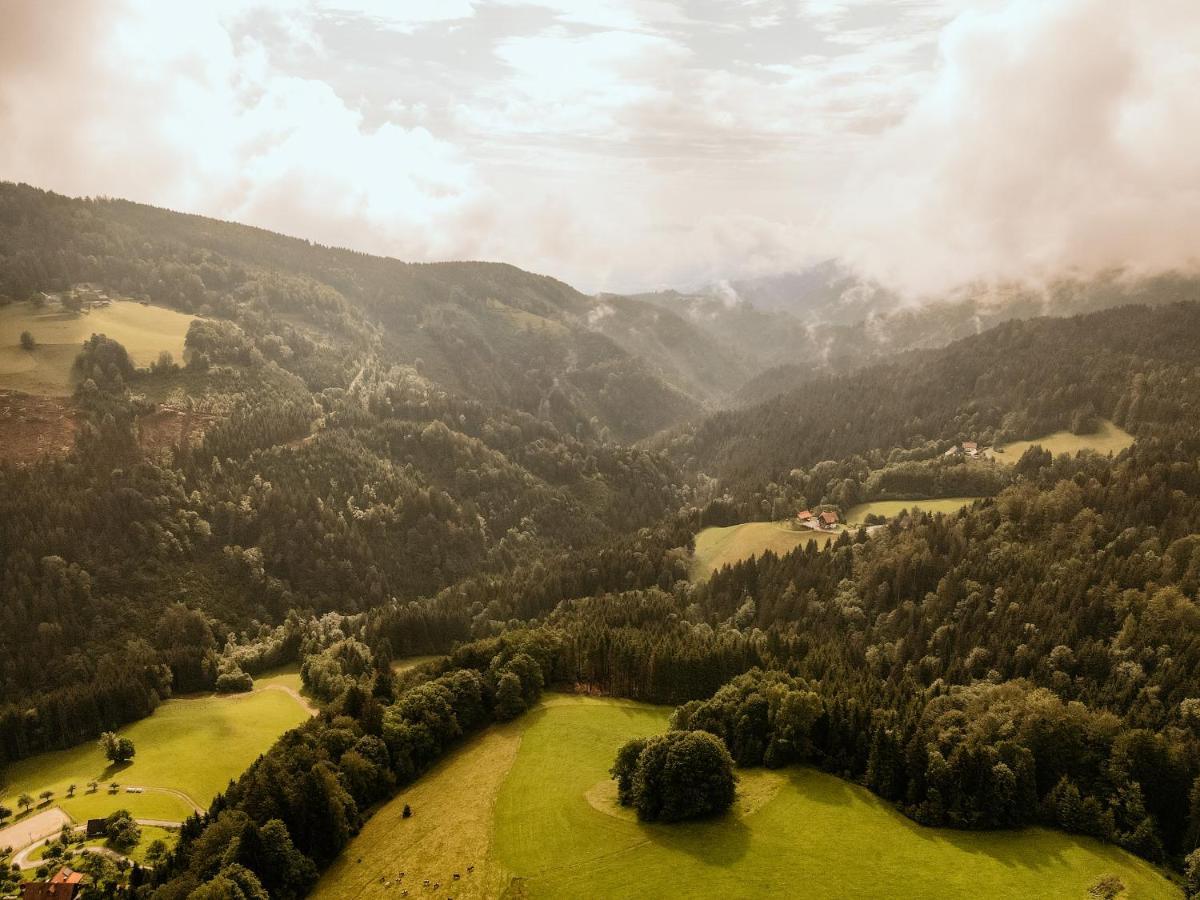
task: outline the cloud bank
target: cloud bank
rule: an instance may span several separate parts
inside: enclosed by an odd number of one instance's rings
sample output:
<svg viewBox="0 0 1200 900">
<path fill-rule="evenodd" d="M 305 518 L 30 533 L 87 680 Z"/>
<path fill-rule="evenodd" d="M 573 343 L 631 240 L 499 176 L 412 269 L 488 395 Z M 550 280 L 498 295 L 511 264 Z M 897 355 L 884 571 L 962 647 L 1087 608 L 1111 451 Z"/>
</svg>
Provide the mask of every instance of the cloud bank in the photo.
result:
<svg viewBox="0 0 1200 900">
<path fill-rule="evenodd" d="M 1085 275 L 1114 265 L 1146 270 L 1194 268 L 1200 255 L 1200 16 L 1187 0 L 1131 2 L 1124 0 L 1024 0 L 961 14 L 941 33 L 936 77 L 898 126 L 883 133 L 854 173 L 830 218 L 836 251 L 886 281 L 931 291 L 966 280 L 1047 277 L 1074 271 Z"/>
<path fill-rule="evenodd" d="M 940 290 L 964 281 L 1088 272 L 1119 265 L 1156 269 L 1194 266 L 1200 196 L 1200 24 L 1188 0 L 902 0 L 758 0 L 706 6 L 681 0 L 411 0 L 218 0 L 205 4 L 86 0 L 70 5 L 0 0 L 0 176 L 78 195 L 111 195 L 242 221 L 316 240 L 414 260 L 494 258 L 555 275 L 590 290 L 631 290 L 776 273 L 835 255 L 888 283 L 916 292 Z"/>
</svg>

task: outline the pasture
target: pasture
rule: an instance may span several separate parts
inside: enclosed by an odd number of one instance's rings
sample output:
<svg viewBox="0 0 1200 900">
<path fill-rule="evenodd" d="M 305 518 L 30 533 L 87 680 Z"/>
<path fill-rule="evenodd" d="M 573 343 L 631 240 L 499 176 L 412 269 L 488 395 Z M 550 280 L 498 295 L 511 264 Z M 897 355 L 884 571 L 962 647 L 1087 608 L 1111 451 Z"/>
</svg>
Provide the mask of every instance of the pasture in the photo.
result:
<svg viewBox="0 0 1200 900">
<path fill-rule="evenodd" d="M 78 823 L 126 807 L 135 818 L 179 823 L 196 808 L 207 808 L 214 796 L 243 771 L 285 731 L 303 722 L 309 715 L 303 700 L 289 689 L 292 676 L 288 673 L 259 680 L 253 693 L 170 699 L 150 716 L 120 729 L 118 733 L 133 740 L 137 752 L 132 761 L 122 766 L 109 764 L 95 740 L 65 750 L 48 752 L 11 764 L 3 774 L 0 802 L 16 811 L 16 798 L 24 792 L 35 798 L 45 789 L 55 792 L 47 807 L 58 807 Z M 143 787 L 142 793 L 127 793 L 126 787 Z M 77 786 L 73 797 L 66 796 L 70 784 Z M 108 786 L 114 781 L 120 786 L 115 793 Z M 95 781 L 98 788 L 89 791 L 89 783 Z"/>
<path fill-rule="evenodd" d="M 846 522 L 851 525 L 861 525 L 869 515 L 877 515 L 889 519 L 906 510 L 911 511 L 919 509 L 929 513 L 953 513 L 973 503 L 979 497 L 954 497 L 922 500 L 886 500 L 874 501 L 857 505 L 846 511 Z"/>
<path fill-rule="evenodd" d="M 549 695 L 540 708 L 511 724 L 493 728 L 464 746 L 377 812 L 319 883 L 315 897 L 398 897 L 403 889 L 412 896 L 495 897 L 759 897 L 763 896 L 933 898 L 1084 898 L 1100 875 L 1115 874 L 1127 885 L 1127 898 L 1182 898 L 1179 889 L 1153 866 L 1098 841 L 1041 829 L 984 833 L 921 828 L 862 788 L 809 768 L 742 771 L 736 810 L 718 819 L 681 825 L 644 825 L 617 804 L 608 771 L 616 750 L 628 738 L 664 730 L 669 709 L 616 700 Z M 412 806 L 412 818 L 401 817 L 405 802 Z"/>
<path fill-rule="evenodd" d="M 1102 454 L 1116 454 L 1129 447 L 1134 443 L 1134 437 L 1110 421 L 1100 420 L 1098 429 L 1092 434 L 1076 435 L 1068 431 L 1059 431 L 1037 439 L 1017 441 L 997 446 L 993 453 L 999 452 L 995 458 L 1008 463 L 1016 463 L 1024 452 L 1032 446 L 1039 445 L 1056 456 L 1064 453 L 1073 455 L 1083 450 L 1089 450 Z"/>
<path fill-rule="evenodd" d="M 776 522 L 750 522 L 731 526 L 706 528 L 696 535 L 692 569 L 692 578 L 702 579 L 726 565 L 755 557 L 769 550 L 781 555 L 807 542 L 815 542 L 820 547 L 826 546 L 838 533 L 817 532 L 809 529 L 793 529 L 787 524 Z"/>
<path fill-rule="evenodd" d="M 39 395 L 64 396 L 71 394 L 73 387 L 71 368 L 83 342 L 93 334 L 103 334 L 123 344 L 135 366 L 145 366 L 156 360 L 161 351 L 168 351 L 181 363 L 186 332 L 194 317 L 161 307 L 143 305 L 130 301 L 115 301 L 109 306 L 78 314 L 66 312 L 54 303 L 38 309 L 28 303 L 15 303 L 0 308 L 0 387 Z M 19 339 L 22 331 L 30 331 L 38 345 L 30 351 L 20 348 Z"/>
</svg>

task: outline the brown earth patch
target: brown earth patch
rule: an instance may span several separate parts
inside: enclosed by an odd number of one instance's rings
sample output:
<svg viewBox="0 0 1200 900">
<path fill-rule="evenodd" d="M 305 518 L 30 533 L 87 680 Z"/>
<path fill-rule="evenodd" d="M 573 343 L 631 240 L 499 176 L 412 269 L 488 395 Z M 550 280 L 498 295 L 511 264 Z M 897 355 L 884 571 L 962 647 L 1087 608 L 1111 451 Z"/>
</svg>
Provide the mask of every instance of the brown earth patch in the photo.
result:
<svg viewBox="0 0 1200 900">
<path fill-rule="evenodd" d="M 140 444 L 144 450 L 151 451 L 191 447 L 199 444 L 205 433 L 220 417 L 211 414 L 192 412 L 163 404 L 156 412 L 139 417 L 138 424 Z"/>
<path fill-rule="evenodd" d="M 0 389 L 0 459 L 19 464 L 29 464 L 45 456 L 58 457 L 65 456 L 72 448 L 79 425 L 79 417 L 70 398 L 32 395 L 16 391 Z"/>
</svg>

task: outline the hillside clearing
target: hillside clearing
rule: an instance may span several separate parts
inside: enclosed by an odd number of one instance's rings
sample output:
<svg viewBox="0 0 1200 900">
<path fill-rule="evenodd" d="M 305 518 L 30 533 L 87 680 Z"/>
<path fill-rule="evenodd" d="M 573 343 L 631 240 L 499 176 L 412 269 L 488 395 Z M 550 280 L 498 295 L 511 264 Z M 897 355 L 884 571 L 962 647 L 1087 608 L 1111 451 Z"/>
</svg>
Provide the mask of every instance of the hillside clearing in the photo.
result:
<svg viewBox="0 0 1200 900">
<path fill-rule="evenodd" d="M 905 510 L 912 511 L 919 509 L 928 513 L 954 513 L 981 498 L 977 497 L 952 497 L 948 498 L 899 500 L 879 500 L 857 505 L 848 510 L 845 521 L 852 525 L 863 524 L 868 516 L 875 515 L 890 519 Z"/>
<path fill-rule="evenodd" d="M 609 699 L 550 695 L 540 708 L 512 724 L 483 733 L 381 809 L 323 877 L 314 895 L 323 898 L 392 896 L 409 887 L 419 897 L 425 878 L 441 885 L 438 895 L 465 897 L 759 897 L 764 896 L 938 898 L 1086 897 L 1088 889 L 1102 874 L 1116 874 L 1127 887 L 1127 898 L 1179 898 L 1181 893 L 1159 870 L 1115 847 L 1089 839 L 1038 828 L 999 832 L 965 832 L 920 827 L 864 789 L 813 769 L 743 770 L 735 813 L 716 820 L 680 825 L 643 825 L 614 803 L 608 773 L 616 748 L 628 738 L 664 730 L 670 709 Z M 413 817 L 402 819 L 403 804 L 412 804 Z"/>
<path fill-rule="evenodd" d="M 64 750 L 45 753 L 11 764 L 5 772 L 0 802 L 16 810 L 15 798 L 25 791 L 35 797 L 46 789 L 54 791 L 53 803 L 78 823 L 126 807 L 136 818 L 181 822 L 197 807 L 206 808 L 216 794 L 250 765 L 280 734 L 308 718 L 308 711 L 285 689 L 274 689 L 271 677 L 249 694 L 167 700 L 151 715 L 118 731 L 133 740 L 137 754 L 129 764 L 115 767 L 104 758 L 95 740 Z M 75 797 L 66 797 L 68 785 L 76 784 Z M 127 786 L 143 787 L 143 793 L 127 793 Z M 99 782 L 96 792 L 87 790 L 90 781 Z M 118 791 L 110 794 L 109 783 L 118 782 Z"/>
<path fill-rule="evenodd" d="M 378 811 L 320 880 L 311 897 L 333 900 L 350 896 L 361 898 L 396 896 L 401 889 L 424 890 L 423 882 L 437 883 L 460 900 L 481 900 L 500 896 L 508 879 L 502 869 L 491 863 L 490 844 L 495 801 L 501 785 L 515 758 L 521 741 L 520 722 L 488 729 L 484 734 L 448 756 L 429 773 Z M 406 820 L 402 814 L 406 803 L 412 808 L 412 816 Z"/>
<path fill-rule="evenodd" d="M 441 655 L 423 655 L 400 658 L 393 660 L 391 666 L 393 672 L 398 674 L 404 672 L 409 671 L 427 664 L 445 658 Z"/>
<path fill-rule="evenodd" d="M 1010 463 L 1016 463 L 1024 452 L 1034 445 L 1039 445 L 1056 456 L 1064 453 L 1072 455 L 1084 450 L 1089 450 L 1102 454 L 1116 454 L 1132 446 L 1135 440 L 1133 436 L 1108 420 L 1100 420 L 1097 430 L 1091 434 L 1077 435 L 1069 431 L 1058 431 L 1040 438 L 1013 442 L 997 446 L 994 452 L 999 454 L 997 458 Z"/>
<path fill-rule="evenodd" d="M 778 554 L 784 554 L 805 543 L 814 542 L 824 548 L 839 532 L 818 532 L 807 529 L 795 529 L 778 522 L 750 522 L 731 526 L 706 528 L 696 535 L 692 571 L 692 578 L 704 579 L 724 566 L 755 557 L 769 550 Z"/>
<path fill-rule="evenodd" d="M 160 352 L 169 351 L 178 363 L 182 358 L 187 330 L 194 317 L 161 307 L 143 305 L 130 301 L 116 301 L 109 306 L 78 314 L 65 312 L 56 306 L 38 309 L 27 303 L 16 303 L 0 308 L 0 387 L 51 396 L 68 396 L 72 389 L 71 368 L 83 342 L 93 334 L 103 334 L 123 344 L 135 366 L 145 366 L 156 360 Z M 38 345 L 31 351 L 23 350 L 19 344 L 20 333 L 30 331 Z"/>
</svg>

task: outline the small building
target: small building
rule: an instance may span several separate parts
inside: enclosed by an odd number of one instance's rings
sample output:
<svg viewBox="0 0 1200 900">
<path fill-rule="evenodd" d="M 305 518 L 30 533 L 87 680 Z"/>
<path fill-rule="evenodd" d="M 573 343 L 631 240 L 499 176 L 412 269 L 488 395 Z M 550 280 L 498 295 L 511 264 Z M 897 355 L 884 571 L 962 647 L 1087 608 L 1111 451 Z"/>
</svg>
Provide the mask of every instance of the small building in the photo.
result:
<svg viewBox="0 0 1200 900">
<path fill-rule="evenodd" d="M 808 510 L 805 510 L 798 512 L 796 517 L 799 521 L 804 522 L 808 521 L 815 518 L 814 514 Z"/>
<path fill-rule="evenodd" d="M 28 882 L 22 885 L 21 900 L 74 900 L 79 894 L 82 889 L 84 875 L 67 867 L 62 867 L 49 881 L 39 882 Z"/>
<path fill-rule="evenodd" d="M 838 525 L 839 519 L 838 514 L 833 511 L 825 511 L 820 514 L 820 519 L 821 527 L 828 529 L 833 529 Z"/>
</svg>

